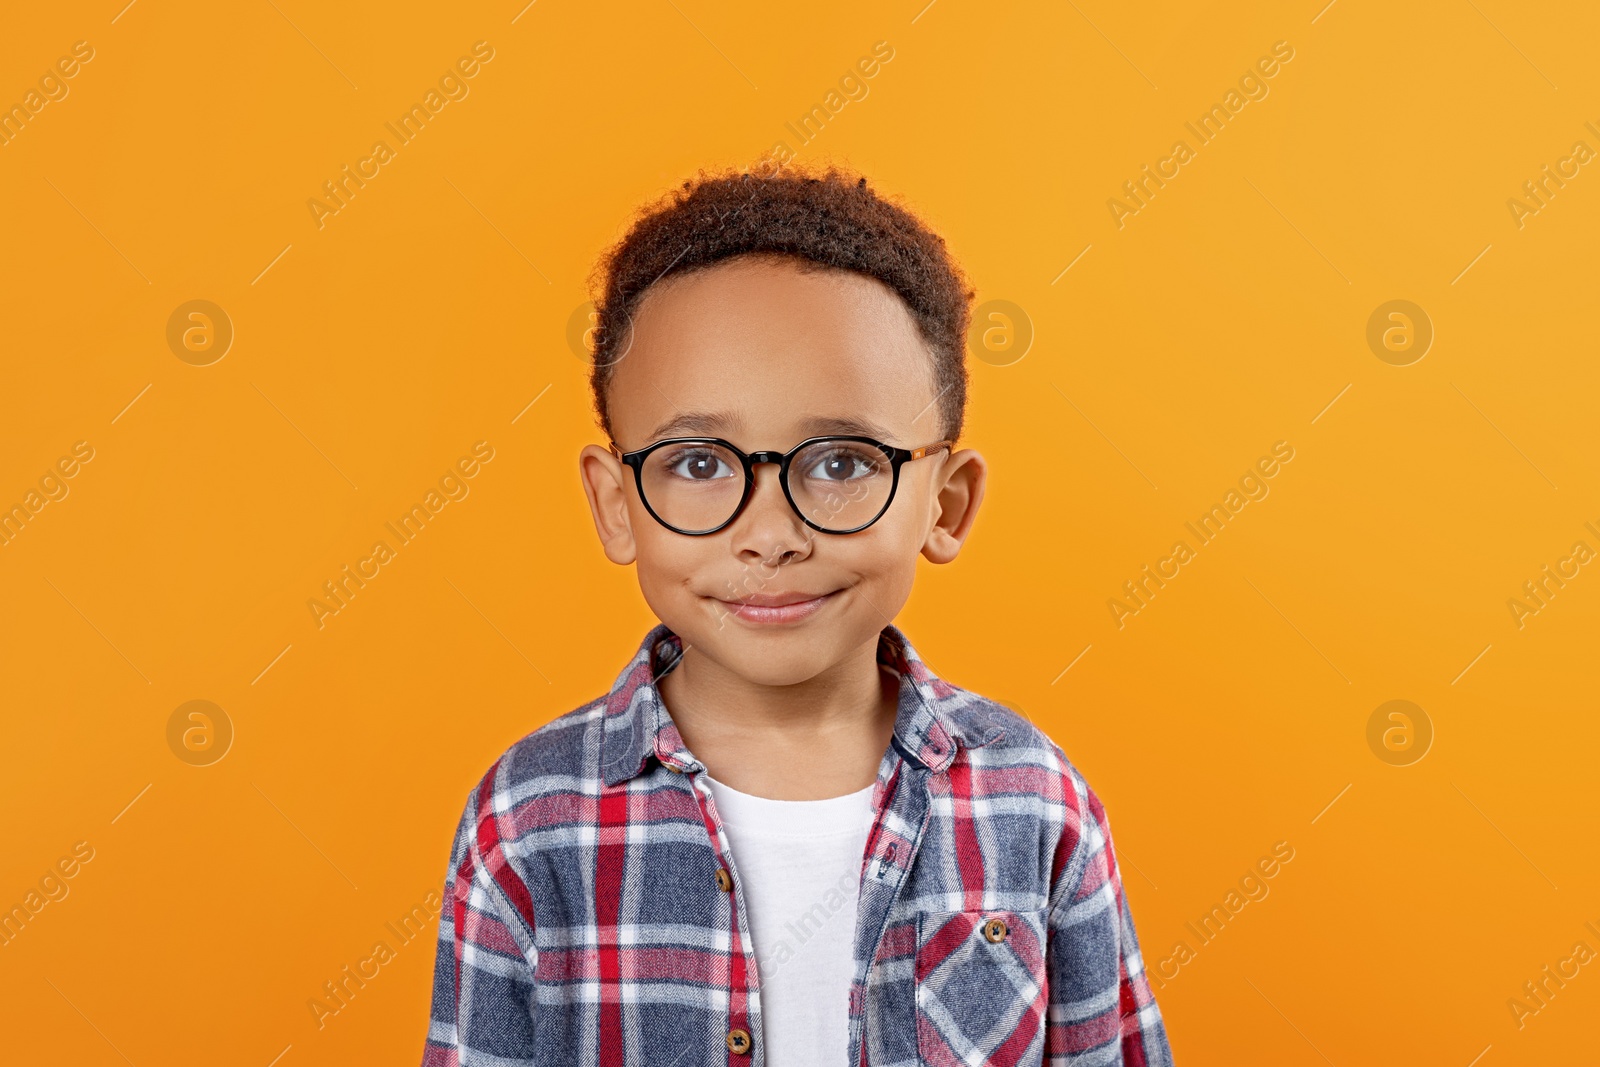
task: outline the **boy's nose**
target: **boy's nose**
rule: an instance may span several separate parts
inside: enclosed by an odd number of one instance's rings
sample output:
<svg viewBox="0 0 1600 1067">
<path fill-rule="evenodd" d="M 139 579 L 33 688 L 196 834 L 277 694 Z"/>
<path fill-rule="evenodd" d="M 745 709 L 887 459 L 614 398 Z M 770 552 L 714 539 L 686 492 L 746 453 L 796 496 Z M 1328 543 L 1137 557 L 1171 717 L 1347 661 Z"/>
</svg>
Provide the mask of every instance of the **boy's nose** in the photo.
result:
<svg viewBox="0 0 1600 1067">
<path fill-rule="evenodd" d="M 773 462 L 765 463 L 757 462 L 752 465 L 752 476 L 754 484 L 746 510 L 758 507 L 770 508 L 776 506 L 791 517 L 795 517 L 786 497 L 779 473 L 779 464 Z"/>
<path fill-rule="evenodd" d="M 810 531 L 789 503 L 780 480 L 778 466 L 774 463 L 755 463 L 753 467 L 753 487 L 744 512 L 735 524 L 736 549 L 756 553 L 763 561 L 786 562 L 808 553 L 811 540 Z"/>
</svg>

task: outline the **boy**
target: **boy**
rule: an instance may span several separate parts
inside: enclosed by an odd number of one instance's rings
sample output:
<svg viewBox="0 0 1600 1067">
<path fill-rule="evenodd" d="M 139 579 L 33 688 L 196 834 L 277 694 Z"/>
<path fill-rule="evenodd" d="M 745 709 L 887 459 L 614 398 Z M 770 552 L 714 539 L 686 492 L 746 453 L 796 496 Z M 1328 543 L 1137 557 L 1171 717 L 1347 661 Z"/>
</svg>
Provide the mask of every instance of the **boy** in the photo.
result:
<svg viewBox="0 0 1600 1067">
<path fill-rule="evenodd" d="M 909 597 L 919 555 L 939 564 L 955 559 L 983 497 L 986 463 L 975 450 L 955 451 L 965 402 L 964 340 L 971 294 L 940 239 L 909 213 L 835 170 L 812 177 L 788 171 L 699 178 L 642 216 L 603 261 L 591 387 L 609 450 L 590 444 L 579 454 L 582 481 L 607 558 L 636 568 L 643 596 L 658 619 L 608 692 L 526 736 L 501 757 L 466 799 L 447 875 L 425 1065 L 864 1067 L 871 1065 L 1171 1064 L 1167 1038 L 1144 971 L 1101 803 L 1058 747 L 1021 716 L 934 675 L 893 620 Z"/>
</svg>

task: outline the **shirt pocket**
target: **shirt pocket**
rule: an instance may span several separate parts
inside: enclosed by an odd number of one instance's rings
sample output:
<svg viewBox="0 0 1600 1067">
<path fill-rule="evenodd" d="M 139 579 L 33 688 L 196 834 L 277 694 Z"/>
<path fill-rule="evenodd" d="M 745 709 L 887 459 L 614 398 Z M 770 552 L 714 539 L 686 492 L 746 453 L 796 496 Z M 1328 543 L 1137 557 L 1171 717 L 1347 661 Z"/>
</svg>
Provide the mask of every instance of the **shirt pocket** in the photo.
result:
<svg viewBox="0 0 1600 1067">
<path fill-rule="evenodd" d="M 920 1062 L 927 1067 L 1018 1067 L 1042 1062 L 1047 996 L 1045 911 L 983 910 L 925 912 L 919 915 L 915 964 L 917 1046 Z"/>
</svg>

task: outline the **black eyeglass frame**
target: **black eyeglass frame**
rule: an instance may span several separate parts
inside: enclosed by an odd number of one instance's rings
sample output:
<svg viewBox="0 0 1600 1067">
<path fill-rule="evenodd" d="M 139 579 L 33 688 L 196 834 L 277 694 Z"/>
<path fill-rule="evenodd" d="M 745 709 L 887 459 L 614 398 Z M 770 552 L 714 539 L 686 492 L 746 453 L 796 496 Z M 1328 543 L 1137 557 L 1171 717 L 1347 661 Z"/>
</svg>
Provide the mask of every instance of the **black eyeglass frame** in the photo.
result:
<svg viewBox="0 0 1600 1067">
<path fill-rule="evenodd" d="M 644 505 L 654 519 L 669 530 L 688 536 L 707 536 L 719 532 L 736 521 L 747 505 L 755 485 L 754 466 L 761 463 L 778 463 L 780 485 L 792 509 L 808 527 L 822 533 L 851 534 L 868 528 L 881 518 L 895 499 L 901 469 L 904 464 L 952 447 L 955 441 L 941 440 L 919 448 L 907 449 L 889 445 L 871 437 L 854 435 L 822 435 L 805 439 L 787 452 L 768 450 L 746 453 L 725 439 L 710 437 L 679 437 L 663 439 L 638 450 L 624 453 L 613 442 L 608 446 L 610 451 L 633 470 L 636 488 Z M 792 459 L 806 448 L 822 441 L 848 441 L 872 445 L 884 453 L 891 467 L 892 477 L 889 493 L 881 509 L 867 522 L 846 530 L 829 529 L 814 522 L 799 509 L 790 490 L 788 476 Z M 712 444 L 724 448 L 739 458 L 743 468 L 744 486 L 740 501 L 728 519 L 714 528 L 697 531 L 684 530 L 669 523 L 655 511 L 642 487 L 642 464 L 655 451 L 666 446 L 683 444 Z"/>
</svg>

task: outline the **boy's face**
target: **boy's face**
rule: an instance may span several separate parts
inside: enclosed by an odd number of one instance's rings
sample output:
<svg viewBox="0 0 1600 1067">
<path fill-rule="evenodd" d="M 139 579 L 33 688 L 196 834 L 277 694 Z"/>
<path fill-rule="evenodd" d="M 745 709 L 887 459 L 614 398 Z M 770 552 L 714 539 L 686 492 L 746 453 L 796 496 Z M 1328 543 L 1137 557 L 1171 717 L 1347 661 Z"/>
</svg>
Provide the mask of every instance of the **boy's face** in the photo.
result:
<svg viewBox="0 0 1600 1067">
<path fill-rule="evenodd" d="M 628 453 L 668 436 L 723 437 L 745 451 L 788 450 L 805 438 L 833 433 L 864 434 L 906 449 L 940 440 L 931 357 L 904 302 L 880 281 L 837 270 L 803 273 L 790 262 L 750 256 L 665 280 L 648 291 L 634 316 L 632 345 L 614 371 L 608 398 L 616 446 Z M 806 526 L 784 497 L 776 464 L 757 465 L 751 498 L 735 521 L 713 535 L 687 536 L 662 527 L 643 507 L 633 473 L 605 448 L 590 444 L 579 455 L 582 479 L 607 556 L 617 564 L 635 563 L 643 595 L 656 616 L 700 654 L 749 681 L 778 686 L 804 681 L 855 652 L 897 616 L 910 595 L 919 554 L 938 564 L 953 560 L 968 533 L 983 493 L 985 463 L 976 451 L 942 452 L 904 464 L 892 504 L 872 526 L 852 534 L 821 533 Z M 801 619 L 754 622 L 735 613 L 734 600 L 798 593 L 827 598 Z M 702 420 L 663 429 L 670 420 L 686 416 Z M 846 419 L 873 429 L 840 425 Z"/>
</svg>

